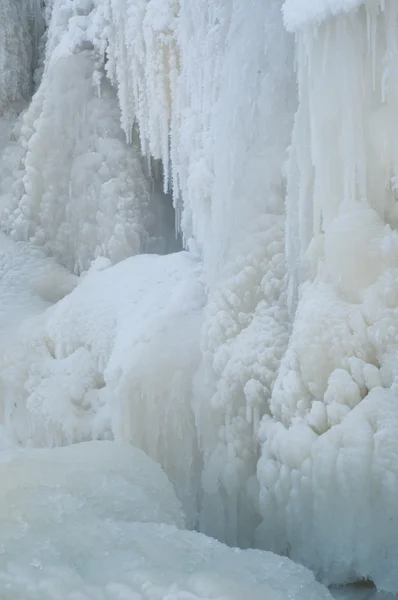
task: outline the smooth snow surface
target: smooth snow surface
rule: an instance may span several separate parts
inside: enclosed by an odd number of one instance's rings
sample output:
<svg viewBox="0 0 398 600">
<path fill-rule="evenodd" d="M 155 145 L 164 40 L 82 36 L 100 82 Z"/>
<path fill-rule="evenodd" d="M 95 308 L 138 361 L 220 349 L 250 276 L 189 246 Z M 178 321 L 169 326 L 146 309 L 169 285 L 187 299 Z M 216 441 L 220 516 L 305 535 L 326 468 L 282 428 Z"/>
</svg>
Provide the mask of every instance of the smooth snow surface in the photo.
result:
<svg viewBox="0 0 398 600">
<path fill-rule="evenodd" d="M 188 598 L 243 600 L 250 599 L 285 600 L 287 592 L 292 600 L 328 600 L 330 596 L 325 588 L 315 582 L 312 574 L 289 560 L 257 551 L 241 551 L 229 548 L 200 534 L 181 530 L 183 517 L 171 485 L 160 468 L 140 450 L 109 442 L 90 442 L 65 448 L 22 451 L 0 458 L 0 475 L 2 485 L 0 491 L 0 595 L 3 600 L 84 600 L 181 600 Z"/>
<path fill-rule="evenodd" d="M 343 12 L 347 12 L 355 10 L 360 6 L 367 3 L 367 0 L 285 0 L 283 7 L 284 22 L 288 31 L 295 31 L 308 24 L 318 24 L 322 21 Z"/>
</svg>

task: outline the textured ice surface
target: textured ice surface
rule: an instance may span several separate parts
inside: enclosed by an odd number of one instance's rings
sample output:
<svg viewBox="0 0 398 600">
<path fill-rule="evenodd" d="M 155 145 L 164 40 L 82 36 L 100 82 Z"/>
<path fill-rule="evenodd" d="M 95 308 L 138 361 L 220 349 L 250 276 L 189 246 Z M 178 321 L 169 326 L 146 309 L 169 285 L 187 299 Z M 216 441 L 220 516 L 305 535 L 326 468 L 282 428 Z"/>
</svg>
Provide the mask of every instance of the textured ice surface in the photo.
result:
<svg viewBox="0 0 398 600">
<path fill-rule="evenodd" d="M 370 579 L 382 590 L 398 592 L 398 561 L 396 503 L 398 491 L 397 398 L 398 298 L 397 207 L 394 175 L 398 165 L 397 144 L 390 124 L 396 121 L 397 85 L 396 63 L 398 4 L 390 2 L 370 2 L 351 13 L 343 12 L 312 27 L 298 30 L 296 47 L 300 105 L 296 115 L 288 170 L 287 223 L 286 235 L 290 281 L 298 294 L 289 346 L 281 362 L 269 405 L 271 414 L 265 416 L 259 429 L 263 448 L 257 471 L 260 488 L 260 508 L 265 521 L 257 532 L 264 548 L 285 553 L 313 569 L 323 581 L 331 584 Z"/>
<path fill-rule="evenodd" d="M 111 267 L 106 260 L 98 260 L 72 293 L 50 310 L 25 322 L 0 354 L 0 380 L 2 416 L 6 438 L 23 443 L 27 440 L 37 445 L 54 445 L 101 438 L 114 438 L 131 441 L 161 463 L 176 486 L 191 517 L 195 512 L 199 463 L 192 399 L 193 376 L 199 361 L 199 346 L 201 318 L 204 294 L 197 261 L 185 252 L 166 256 L 146 255 L 133 257 Z M 19 287 L 14 288 L 12 275 L 19 275 L 14 265 L 10 263 L 7 273 L 12 282 L 7 289 L 8 295 L 19 294 Z"/>
<path fill-rule="evenodd" d="M 0 343 L 6 335 L 15 333 L 15 329 L 28 317 L 41 313 L 48 307 L 72 291 L 77 283 L 78 279 L 54 261 L 46 257 L 39 249 L 20 243 L 13 243 L 7 236 L 0 232 Z"/>
</svg>

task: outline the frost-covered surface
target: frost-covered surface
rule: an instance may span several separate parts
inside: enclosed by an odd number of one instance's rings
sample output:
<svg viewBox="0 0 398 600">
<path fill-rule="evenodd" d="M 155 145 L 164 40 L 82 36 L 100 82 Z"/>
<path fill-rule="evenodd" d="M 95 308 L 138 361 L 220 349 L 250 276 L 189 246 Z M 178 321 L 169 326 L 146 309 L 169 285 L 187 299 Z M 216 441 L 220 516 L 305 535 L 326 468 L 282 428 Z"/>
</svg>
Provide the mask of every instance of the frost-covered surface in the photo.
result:
<svg viewBox="0 0 398 600">
<path fill-rule="evenodd" d="M 143 252 L 162 249 L 162 238 L 167 233 L 154 221 L 165 217 L 165 211 L 158 203 L 165 199 L 152 192 L 151 181 L 144 173 L 142 159 L 138 156 L 137 143 L 132 147 L 127 145 L 120 123 L 120 111 L 115 91 L 104 77 L 87 30 L 90 26 L 90 2 L 55 2 L 53 10 L 47 9 L 46 54 L 41 84 L 23 118 L 18 144 L 12 143 L 5 149 L 0 170 L 0 224 L 14 239 L 27 240 L 42 247 L 66 266 L 77 273 L 87 269 L 92 259 L 98 256 L 105 256 L 115 263 L 129 256 Z"/>
<path fill-rule="evenodd" d="M 16 239 L 31 240 L 76 273 L 91 269 L 69 296 L 50 306 L 77 282 L 27 246 L 10 246 L 0 259 L 1 324 L 13 333 L 0 347 L 1 444 L 52 446 L 100 437 L 131 441 L 162 464 L 187 512 L 187 523 L 233 545 L 253 545 L 285 553 L 312 568 L 318 577 L 331 584 L 370 578 L 382 589 L 398 591 L 396 499 L 398 493 L 397 396 L 398 247 L 396 109 L 398 101 L 398 6 L 395 0 L 342 1 L 224 0 L 51 0 L 46 3 L 47 32 L 38 46 L 46 49 L 33 81 L 42 82 L 26 113 L 9 134 L 20 104 L 7 108 L 0 123 L 0 144 L 10 137 L 0 163 L 1 225 Z M 163 226 L 159 201 L 163 200 L 139 151 L 163 163 L 164 190 L 173 194 L 177 224 L 191 253 L 121 259 L 154 247 Z M 230 551 L 201 537 L 163 529 L 173 565 L 188 553 L 184 542 Z M 6 85 L 3 104 L 24 95 L 23 81 L 33 82 L 26 53 L 18 46 L 9 54 L 22 75 Z M 161 564 L 154 559 L 153 585 L 136 592 L 145 598 L 162 597 Z M 232 597 L 257 597 L 257 592 L 232 582 Z M 187 591 L 200 597 L 199 587 L 167 591 L 177 598 Z M 143 553 L 141 529 L 131 533 Z M 239 565 L 228 558 L 228 569 L 238 573 Z M 352 589 L 350 593 L 365 597 L 369 589 Z M 62 292 L 48 296 L 50 281 Z M 144 534 L 153 547 L 155 532 Z M 26 17 L 14 11 L 13 21 Z M 297 68 L 293 70 L 293 42 Z"/>
<path fill-rule="evenodd" d="M 65 518 L 65 527 L 70 530 L 65 537 L 73 543 L 73 532 L 80 529 L 85 520 L 109 521 L 163 523 L 184 528 L 184 516 L 172 486 L 161 468 L 142 451 L 126 444 L 103 441 L 78 444 L 62 448 L 46 449 L 12 450 L 0 453 L 0 468 L 2 487 L 0 494 L 1 543 L 7 550 L 2 552 L 2 558 L 7 560 L 16 555 L 14 545 L 20 543 L 20 536 L 28 528 L 33 528 L 43 539 L 38 539 L 37 556 L 31 556 L 31 563 L 39 559 L 40 552 L 46 552 L 46 544 L 57 544 L 57 537 L 51 533 L 51 526 L 59 527 Z M 81 518 L 80 523 L 76 522 L 71 527 L 74 516 Z M 84 548 L 79 548 L 76 554 L 81 554 Z M 81 536 L 88 534 L 81 530 Z M 26 552 L 33 552 L 31 547 Z"/>
<path fill-rule="evenodd" d="M 283 28 L 281 12 L 282 0 L 252 0 L 245 6 L 225 0 L 197 0 L 188 3 L 171 0 L 120 2 L 103 0 L 93 12 L 91 33 L 94 47 L 106 55 L 105 72 L 117 88 L 124 130 L 129 137 L 134 122 L 137 122 L 143 151 L 164 161 L 166 178 L 165 185 L 172 184 L 176 208 L 182 212 L 180 225 L 186 240 L 194 239 L 204 258 L 209 281 L 213 282 L 228 261 L 235 259 L 236 245 L 251 229 L 260 215 L 283 211 L 281 167 L 285 159 L 296 101 L 293 74 L 292 41 Z M 236 66 L 238 59 L 242 65 L 240 77 L 236 78 Z M 235 177 L 237 170 L 246 172 L 244 180 Z M 276 43 L 279 47 L 277 54 L 272 51 Z M 260 134 L 267 130 L 266 141 Z M 278 120 L 278 129 L 272 127 Z"/>
<path fill-rule="evenodd" d="M 150 600 L 194 598 L 236 600 L 257 599 L 284 600 L 287 593 L 292 600 L 328 600 L 332 598 L 324 587 L 315 582 L 312 574 L 291 561 L 266 553 L 231 549 L 203 535 L 178 529 L 183 523 L 180 508 L 171 486 L 161 469 L 140 450 L 107 442 L 91 442 L 60 449 L 23 451 L 12 457 L 1 457 L 0 524 L 0 593 L 3 600 L 54 600 L 58 599 L 113 600 Z"/>
<path fill-rule="evenodd" d="M 398 591 L 396 498 L 398 492 L 397 447 L 397 316 L 398 247 L 395 184 L 397 145 L 390 124 L 394 122 L 397 97 L 397 3 L 385 1 L 383 10 L 376 2 L 299 33 L 297 43 L 298 75 L 301 101 L 295 122 L 289 176 L 287 241 L 291 281 L 301 284 L 289 347 L 281 363 L 270 402 L 270 413 L 261 423 L 262 456 L 258 464 L 260 507 L 264 521 L 257 533 L 261 546 L 285 553 L 313 569 L 325 581 L 333 584 L 370 578 L 381 590 Z"/>
<path fill-rule="evenodd" d="M 9 103 L 23 99 L 27 100 L 31 92 L 32 80 L 31 68 L 34 64 L 36 49 L 36 38 L 35 34 L 40 32 L 42 25 L 42 21 L 38 7 L 40 0 L 25 0 L 17 2 L 13 0 L 1 0 L 0 9 L 0 116 Z M 32 19 L 35 14 L 38 18 L 36 20 Z"/>
<path fill-rule="evenodd" d="M 296 31 L 306 24 L 317 24 L 326 19 L 335 16 L 340 13 L 353 11 L 363 4 L 366 4 L 367 0 L 285 0 L 283 7 L 284 22 L 288 31 Z"/>
<path fill-rule="evenodd" d="M 145 250 L 145 234 L 152 229 L 146 221 L 159 214 L 148 191 L 135 150 L 126 146 L 119 136 L 116 91 L 120 106 L 122 127 L 128 140 L 134 141 L 133 124 L 137 125 L 142 151 L 164 161 L 165 188 L 172 186 L 178 222 L 188 246 L 197 249 L 204 262 L 204 277 L 210 293 L 203 331 L 202 364 L 195 385 L 195 415 L 204 459 L 202 528 L 234 544 L 250 545 L 258 518 L 253 513 L 253 484 L 258 453 L 257 431 L 288 338 L 283 247 L 284 180 L 282 171 L 296 104 L 292 40 L 283 29 L 280 0 L 250 0 L 250 10 L 228 0 L 183 3 L 160 0 L 119 2 L 54 1 L 47 6 L 48 33 L 42 83 L 24 117 L 20 138 L 23 153 L 12 148 L 3 161 L 9 172 L 3 180 L 3 224 L 15 239 L 31 239 L 77 272 L 87 267 L 94 256 L 105 256 L 116 262 L 125 256 Z M 145 394 L 155 406 L 162 388 L 155 388 L 156 379 Z M 62 139 L 50 154 L 46 150 L 55 139 Z M 243 61 L 239 79 L 236 75 L 236 62 Z M 235 176 L 242 169 L 246 175 L 244 179 Z M 200 364 L 195 355 L 191 364 Z"/>
</svg>

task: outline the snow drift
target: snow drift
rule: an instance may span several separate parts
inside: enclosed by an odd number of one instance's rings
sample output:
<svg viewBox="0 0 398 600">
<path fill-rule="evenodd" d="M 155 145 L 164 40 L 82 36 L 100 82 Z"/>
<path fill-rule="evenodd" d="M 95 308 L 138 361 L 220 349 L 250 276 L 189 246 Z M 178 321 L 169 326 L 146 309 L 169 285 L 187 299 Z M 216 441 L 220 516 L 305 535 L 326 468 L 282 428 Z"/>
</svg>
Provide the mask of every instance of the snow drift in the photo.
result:
<svg viewBox="0 0 398 600">
<path fill-rule="evenodd" d="M 131 447 L 107 442 L 92 442 L 64 448 L 22 451 L 0 460 L 0 475 L 2 482 L 0 497 L 1 514 L 0 541 L 0 593 L 3 600 L 11 600 L 22 597 L 27 600 L 54 600 L 61 597 L 70 600 L 78 598 L 116 600 L 124 599 L 147 600 L 194 598 L 241 600 L 248 598 L 282 600 L 288 594 L 294 600 L 329 600 L 331 595 L 315 580 L 310 572 L 288 560 L 266 553 L 231 549 L 199 534 L 178 529 L 183 523 L 181 511 L 171 486 L 161 469 L 142 452 Z"/>
<path fill-rule="evenodd" d="M 283 7 L 284 22 L 287 30 L 292 32 L 297 31 L 302 27 L 308 24 L 312 26 L 315 22 L 316 26 L 321 22 L 340 13 L 350 12 L 367 3 L 367 0 L 285 0 Z"/>
<path fill-rule="evenodd" d="M 131 441 L 163 465 L 183 504 L 189 524 L 232 545 L 257 546 L 293 556 L 330 584 L 369 578 L 384 590 L 398 591 L 395 502 L 398 491 L 396 441 L 398 224 L 396 181 L 398 160 L 396 140 L 398 9 L 395 0 L 342 1 L 251 0 L 246 3 L 224 0 L 97 0 L 56 0 L 46 3 L 45 57 L 33 80 L 28 78 L 32 33 L 7 53 L 21 68 L 20 75 L 5 84 L 4 105 L 26 96 L 26 84 L 41 83 L 1 159 L 0 225 L 15 239 L 31 240 L 75 272 L 84 274 L 75 290 L 56 305 L 33 286 L 3 280 L 27 306 L 13 322 L 19 329 L 0 349 L 0 384 L 3 432 L 1 442 L 52 446 L 105 437 Z M 166 234 L 159 224 L 159 198 L 150 169 L 152 158 L 161 163 L 164 192 L 172 193 L 177 225 L 190 252 L 163 257 L 129 256 L 153 248 L 150 241 Z M 23 10 L 13 12 L 6 1 L 7 18 L 29 20 Z M 12 252 L 3 260 L 15 270 Z"/>
</svg>

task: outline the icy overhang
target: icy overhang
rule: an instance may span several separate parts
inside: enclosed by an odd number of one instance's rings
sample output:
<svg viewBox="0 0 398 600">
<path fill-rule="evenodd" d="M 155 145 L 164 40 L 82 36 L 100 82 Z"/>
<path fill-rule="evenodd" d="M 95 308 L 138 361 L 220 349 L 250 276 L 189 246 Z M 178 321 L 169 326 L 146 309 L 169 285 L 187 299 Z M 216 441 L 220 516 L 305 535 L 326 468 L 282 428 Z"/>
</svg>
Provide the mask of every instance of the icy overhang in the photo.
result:
<svg viewBox="0 0 398 600">
<path fill-rule="evenodd" d="M 303 26 L 309 23 L 318 23 L 328 18 L 343 12 L 348 12 L 356 9 L 361 5 L 366 4 L 366 0 L 285 0 L 283 7 L 283 13 L 285 26 L 288 31 L 292 32 L 296 32 Z"/>
</svg>

